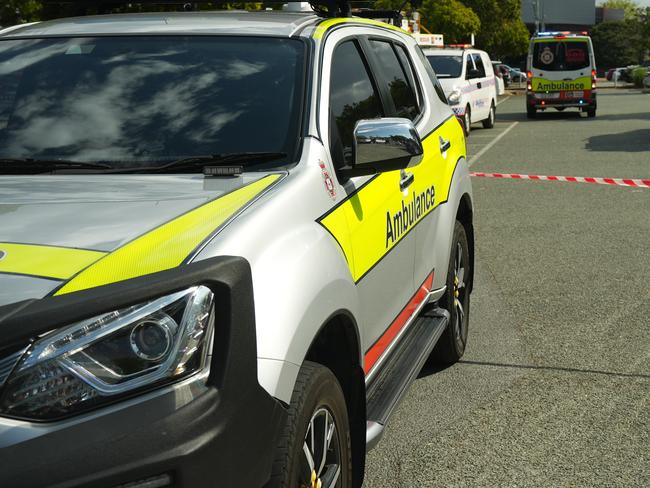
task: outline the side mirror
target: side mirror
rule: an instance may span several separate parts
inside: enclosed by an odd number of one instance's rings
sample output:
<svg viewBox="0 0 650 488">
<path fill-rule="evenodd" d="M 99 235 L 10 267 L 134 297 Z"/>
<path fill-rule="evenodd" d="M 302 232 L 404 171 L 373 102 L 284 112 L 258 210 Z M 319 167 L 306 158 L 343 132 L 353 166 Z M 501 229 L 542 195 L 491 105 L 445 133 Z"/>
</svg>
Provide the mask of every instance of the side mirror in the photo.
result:
<svg viewBox="0 0 650 488">
<path fill-rule="evenodd" d="M 472 79 L 480 77 L 480 72 L 478 69 L 474 68 L 472 69 L 470 69 L 467 73 L 467 79 Z"/>
<path fill-rule="evenodd" d="M 353 135 L 353 160 L 352 164 L 341 169 L 341 173 L 346 177 L 368 175 L 412 167 L 420 163 L 424 152 L 420 138 L 412 122 L 404 118 L 383 118 L 371 120 L 360 120 L 356 123 Z"/>
</svg>

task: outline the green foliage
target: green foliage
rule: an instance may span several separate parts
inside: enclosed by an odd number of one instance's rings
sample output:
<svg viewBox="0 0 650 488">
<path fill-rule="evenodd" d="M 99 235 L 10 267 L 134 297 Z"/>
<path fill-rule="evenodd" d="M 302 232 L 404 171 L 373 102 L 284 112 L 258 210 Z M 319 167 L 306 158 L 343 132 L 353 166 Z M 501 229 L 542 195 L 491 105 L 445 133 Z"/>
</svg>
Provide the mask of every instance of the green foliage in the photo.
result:
<svg viewBox="0 0 650 488">
<path fill-rule="evenodd" d="M 591 33 L 597 65 L 601 68 L 607 69 L 609 68 L 625 66 L 632 64 L 637 64 L 643 60 L 644 49 L 644 40 L 641 32 L 638 23 L 634 21 L 627 20 L 625 21 L 616 21 L 606 22 L 599 24 L 592 29 Z"/>
<path fill-rule="evenodd" d="M 637 68 L 632 71 L 632 79 L 635 86 L 635 87 L 639 88 L 643 88 L 643 81 L 649 69 L 642 67 L 638 68 Z"/>
<path fill-rule="evenodd" d="M 472 9 L 479 17 L 481 24 L 476 40 L 477 47 L 485 50 L 495 57 L 511 57 L 524 55 L 527 51 L 530 35 L 525 25 L 521 19 L 521 0 L 463 0 L 464 4 Z"/>
<path fill-rule="evenodd" d="M 473 10 L 465 6 L 458 0 L 424 0 L 419 10 L 422 17 L 421 22 L 430 32 L 444 34 L 445 38 L 445 43 L 449 44 L 470 42 L 471 34 L 479 32 L 481 26 L 481 22 Z"/>
<path fill-rule="evenodd" d="M 20 23 L 40 20 L 41 16 L 42 5 L 40 1 L 32 0 L 5 0 L 0 5 L 0 26 L 8 26 Z"/>
</svg>

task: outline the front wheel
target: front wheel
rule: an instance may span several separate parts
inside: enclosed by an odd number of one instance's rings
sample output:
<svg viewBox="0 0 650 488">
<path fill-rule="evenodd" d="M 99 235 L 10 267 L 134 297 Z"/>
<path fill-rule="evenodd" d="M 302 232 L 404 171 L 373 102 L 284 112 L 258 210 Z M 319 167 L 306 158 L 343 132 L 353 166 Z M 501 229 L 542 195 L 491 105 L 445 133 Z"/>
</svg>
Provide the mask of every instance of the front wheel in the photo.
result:
<svg viewBox="0 0 650 488">
<path fill-rule="evenodd" d="M 467 236 L 464 226 L 456 220 L 455 225 L 446 283 L 446 291 L 439 304 L 450 313 L 449 324 L 437 343 L 431 358 L 436 362 L 444 364 L 452 364 L 458 361 L 463 355 L 467 344 L 470 307 L 470 290 L 469 281 L 471 277 L 471 261 Z"/>
<path fill-rule="evenodd" d="M 495 107 L 494 100 L 491 104 L 490 111 L 487 119 L 483 120 L 482 124 L 485 129 L 489 129 L 494 127 L 495 123 Z"/>
<path fill-rule="evenodd" d="M 293 392 L 287 422 L 281 435 L 268 488 L 352 488 L 351 438 L 345 398 L 337 379 L 329 369 L 316 363 L 306 361 L 301 368 Z"/>
</svg>

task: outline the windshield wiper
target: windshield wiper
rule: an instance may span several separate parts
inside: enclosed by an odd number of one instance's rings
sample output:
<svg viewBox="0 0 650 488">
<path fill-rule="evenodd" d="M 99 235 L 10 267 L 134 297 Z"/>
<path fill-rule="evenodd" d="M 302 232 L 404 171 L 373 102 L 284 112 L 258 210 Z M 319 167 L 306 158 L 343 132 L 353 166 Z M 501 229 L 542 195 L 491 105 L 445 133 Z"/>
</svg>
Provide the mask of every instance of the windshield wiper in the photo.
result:
<svg viewBox="0 0 650 488">
<path fill-rule="evenodd" d="M 152 173 L 168 173 L 175 172 L 179 170 L 202 170 L 209 166 L 217 166 L 234 165 L 244 163 L 250 164 L 271 161 L 277 159 L 286 158 L 288 154 L 281 152 L 242 152 L 238 153 L 229 153 L 210 155 L 202 155 L 183 158 L 162 164 L 159 166 L 134 167 L 118 169 L 114 172 L 125 173 L 143 172 Z"/>
<path fill-rule="evenodd" d="M 112 168 L 112 166 L 104 163 L 54 159 L 14 158 L 4 158 L 0 157 L 0 173 L 9 174 L 34 174 L 48 172 L 63 169 L 99 169 L 103 170 Z"/>
</svg>

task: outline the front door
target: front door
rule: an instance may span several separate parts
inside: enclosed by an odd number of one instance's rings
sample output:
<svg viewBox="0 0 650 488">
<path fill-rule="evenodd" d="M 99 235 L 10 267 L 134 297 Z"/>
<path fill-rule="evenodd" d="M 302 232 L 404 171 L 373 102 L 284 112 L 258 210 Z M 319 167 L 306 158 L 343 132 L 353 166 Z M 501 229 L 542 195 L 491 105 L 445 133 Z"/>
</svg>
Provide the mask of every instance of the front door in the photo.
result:
<svg viewBox="0 0 650 488">
<path fill-rule="evenodd" d="M 340 182 L 347 195 L 346 199 L 320 221 L 340 243 L 359 293 L 361 313 L 362 346 L 366 355 L 365 368 L 367 373 L 375 365 L 381 352 L 375 345 L 383 338 L 414 292 L 413 277 L 415 246 L 415 233 L 408 232 L 415 216 L 410 213 L 408 196 L 400 190 L 400 171 L 392 171 L 370 176 L 356 177 Z M 353 130 L 357 120 L 394 116 L 394 104 L 387 105 L 386 93 L 380 93 L 381 88 L 365 54 L 372 48 L 367 39 L 338 38 L 333 35 L 327 41 L 333 43 L 328 104 L 328 143 L 334 167 L 340 167 L 351 160 L 353 148 Z M 327 55 L 324 61 L 327 66 Z"/>
</svg>

